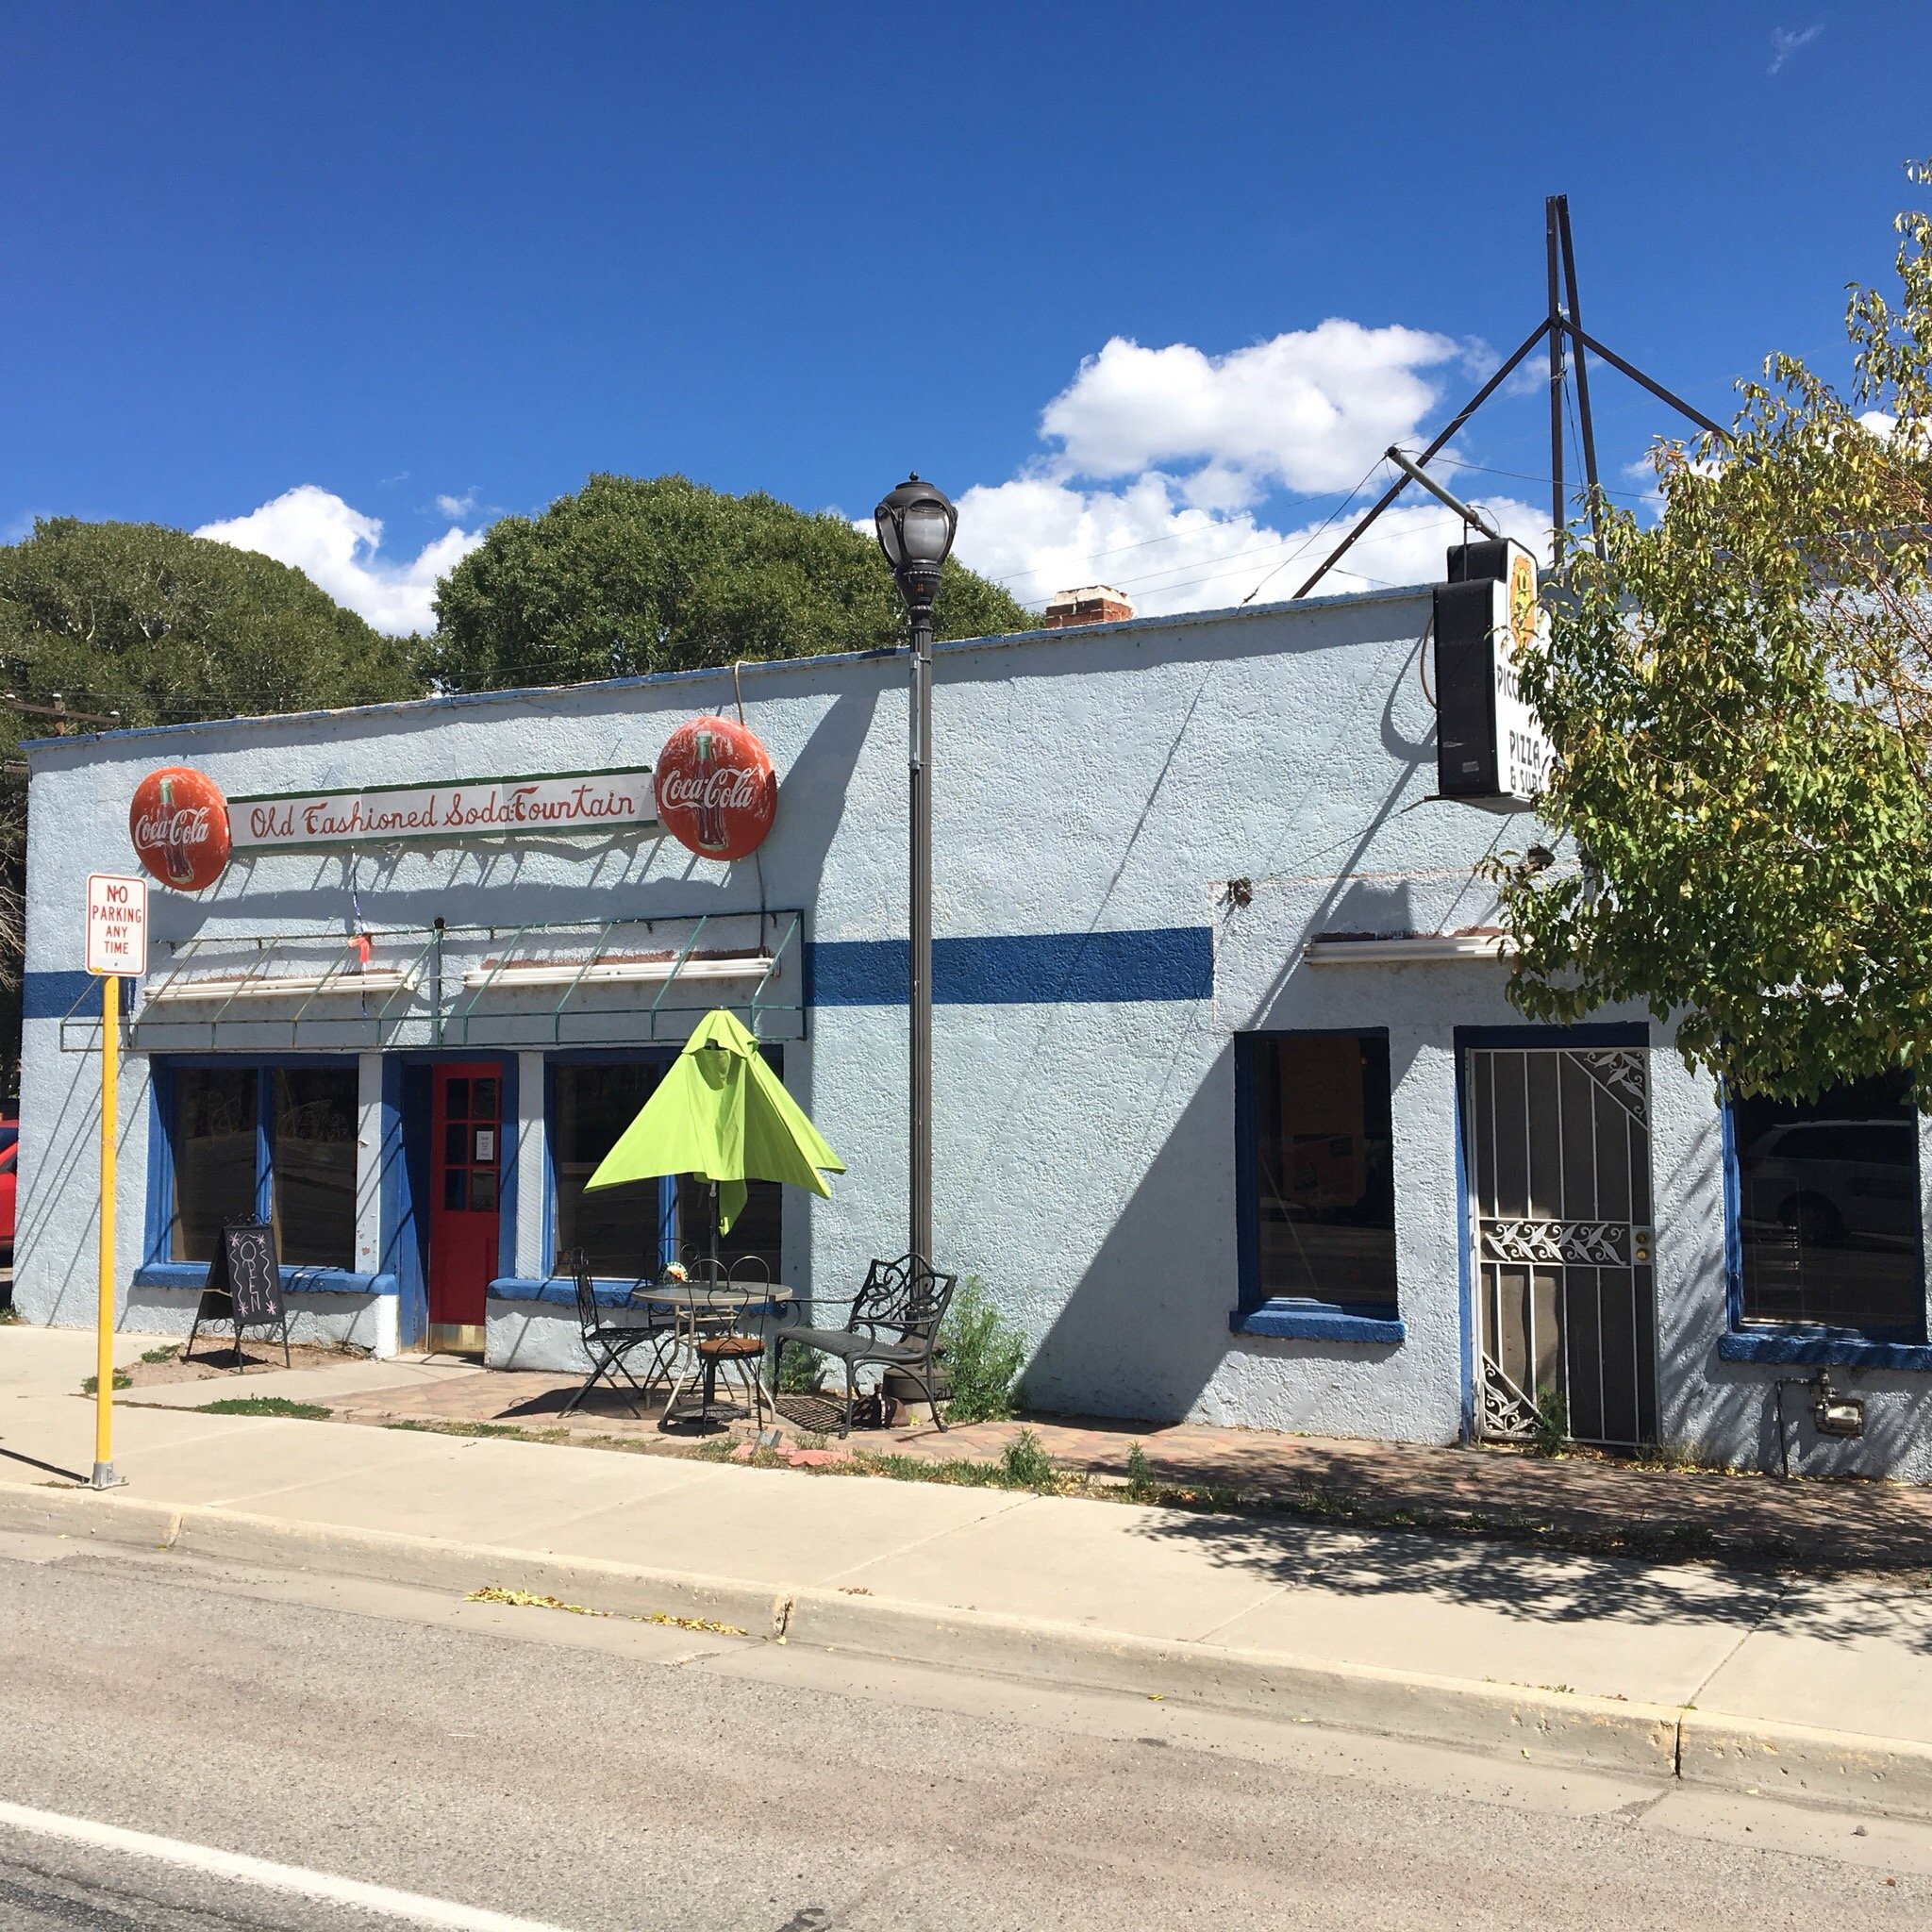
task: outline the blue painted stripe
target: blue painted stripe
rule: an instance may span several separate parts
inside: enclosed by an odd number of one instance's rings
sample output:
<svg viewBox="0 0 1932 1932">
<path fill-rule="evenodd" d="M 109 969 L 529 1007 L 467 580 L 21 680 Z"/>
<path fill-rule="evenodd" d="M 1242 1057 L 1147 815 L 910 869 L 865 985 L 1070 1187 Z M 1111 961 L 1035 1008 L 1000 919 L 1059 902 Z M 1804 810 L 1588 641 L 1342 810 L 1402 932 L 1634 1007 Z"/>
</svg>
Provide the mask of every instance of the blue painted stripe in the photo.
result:
<svg viewBox="0 0 1932 1932">
<path fill-rule="evenodd" d="M 1205 926 L 937 939 L 934 944 L 934 1002 L 946 1005 L 1075 1004 L 1205 1001 L 1212 995 L 1213 961 L 1211 930 Z M 908 948 L 904 940 L 817 941 L 805 949 L 808 1005 L 855 1007 L 905 1005 L 908 995 Z M 64 1017 L 94 981 L 86 973 L 41 972 L 25 974 L 24 1011 L 28 1020 Z"/>
<path fill-rule="evenodd" d="M 23 976 L 23 1018 L 27 1021 L 64 1018 L 92 989 L 99 985 L 98 979 L 85 971 L 29 972 Z"/>
<path fill-rule="evenodd" d="M 1212 940 L 1208 926 L 941 939 L 934 941 L 934 1001 L 944 1005 L 1081 1004 L 1208 1000 L 1212 994 Z M 807 1004 L 822 1007 L 904 1006 L 908 997 L 908 948 L 905 940 L 819 941 L 806 950 Z"/>
</svg>

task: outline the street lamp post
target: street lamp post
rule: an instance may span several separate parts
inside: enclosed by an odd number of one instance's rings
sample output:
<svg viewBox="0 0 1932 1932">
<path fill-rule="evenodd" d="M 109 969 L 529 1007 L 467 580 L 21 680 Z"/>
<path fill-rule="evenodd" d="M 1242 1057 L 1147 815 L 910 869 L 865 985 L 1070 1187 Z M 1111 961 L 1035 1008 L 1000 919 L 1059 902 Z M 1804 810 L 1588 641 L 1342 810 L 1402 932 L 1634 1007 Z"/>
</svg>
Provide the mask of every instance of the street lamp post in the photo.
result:
<svg viewBox="0 0 1932 1932">
<path fill-rule="evenodd" d="M 932 1262 L 931 1155 L 932 1000 L 931 946 L 931 762 L 932 608 L 957 526 L 957 510 L 948 498 L 915 474 L 880 502 L 875 511 L 876 535 L 908 607 L 910 658 L 908 770 L 910 816 L 909 1000 L 909 1251 L 918 1257 Z"/>
</svg>

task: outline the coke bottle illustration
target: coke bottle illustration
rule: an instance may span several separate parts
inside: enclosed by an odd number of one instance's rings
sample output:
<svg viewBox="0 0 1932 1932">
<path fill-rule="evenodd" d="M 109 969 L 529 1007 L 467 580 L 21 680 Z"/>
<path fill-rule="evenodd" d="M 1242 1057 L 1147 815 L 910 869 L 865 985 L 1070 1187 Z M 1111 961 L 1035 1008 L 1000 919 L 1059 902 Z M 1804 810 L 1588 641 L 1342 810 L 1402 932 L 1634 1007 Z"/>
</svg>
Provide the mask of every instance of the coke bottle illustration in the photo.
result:
<svg viewBox="0 0 1932 1932">
<path fill-rule="evenodd" d="M 723 804 L 728 772 L 720 769 L 716 738 L 709 729 L 701 727 L 695 733 L 697 838 L 699 848 L 708 852 L 724 852 L 729 844 Z"/>
<path fill-rule="evenodd" d="M 184 836 L 190 828 L 175 804 L 173 780 L 164 776 L 159 780 L 158 794 L 158 828 L 163 844 L 168 881 L 177 886 L 193 886 L 194 869 Z"/>
</svg>

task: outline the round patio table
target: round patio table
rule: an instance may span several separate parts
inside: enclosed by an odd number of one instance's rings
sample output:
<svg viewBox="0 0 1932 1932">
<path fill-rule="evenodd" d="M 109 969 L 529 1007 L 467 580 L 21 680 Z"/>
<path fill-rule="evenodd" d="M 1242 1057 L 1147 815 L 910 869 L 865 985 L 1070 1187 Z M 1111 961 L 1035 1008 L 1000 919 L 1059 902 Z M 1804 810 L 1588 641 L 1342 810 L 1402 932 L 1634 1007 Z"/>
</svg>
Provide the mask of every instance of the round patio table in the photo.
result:
<svg viewBox="0 0 1932 1932">
<path fill-rule="evenodd" d="M 719 1415 L 742 1415 L 741 1406 L 719 1403 L 716 1392 L 717 1354 L 701 1354 L 699 1343 L 741 1336 L 738 1322 L 747 1308 L 768 1307 L 777 1315 L 794 1300 L 791 1286 L 779 1282 L 691 1280 L 640 1283 L 627 1297 L 632 1305 L 672 1313 L 675 1326 L 674 1346 L 662 1371 L 673 1378 L 660 1428 L 673 1420 L 673 1410 L 686 1384 L 702 1374 L 702 1393 L 694 1419 L 705 1424 Z M 762 1336 L 742 1336 L 760 1342 L 759 1366 L 752 1372 L 776 1414 L 775 1397 L 763 1389 Z M 674 1375 L 670 1365 L 681 1352 L 689 1357 Z"/>
</svg>

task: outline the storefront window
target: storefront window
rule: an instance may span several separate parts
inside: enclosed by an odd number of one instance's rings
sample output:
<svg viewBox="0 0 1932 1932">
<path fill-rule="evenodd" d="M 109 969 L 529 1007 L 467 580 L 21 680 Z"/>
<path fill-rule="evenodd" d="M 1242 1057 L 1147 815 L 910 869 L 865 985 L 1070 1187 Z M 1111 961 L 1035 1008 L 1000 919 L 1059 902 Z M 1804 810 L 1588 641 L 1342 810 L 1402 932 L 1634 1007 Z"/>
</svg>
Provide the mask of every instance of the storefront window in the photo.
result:
<svg viewBox="0 0 1932 1932">
<path fill-rule="evenodd" d="M 659 1184 L 654 1179 L 587 1194 L 584 1185 L 654 1091 L 663 1072 L 660 1064 L 632 1063 L 562 1064 L 555 1068 L 550 1141 L 555 1189 L 555 1270 L 565 1274 L 577 1248 L 586 1250 L 594 1274 L 633 1279 L 656 1274 L 661 1245 Z"/>
<path fill-rule="evenodd" d="M 1729 1107 L 1737 1172 L 1743 1318 L 1747 1324 L 1800 1324 L 1851 1332 L 1875 1340 L 1923 1341 L 1925 1333 L 1917 1114 L 1911 1103 L 1907 1075 L 1842 1086 L 1806 1103 L 1738 1098 Z"/>
<path fill-rule="evenodd" d="M 584 1248 L 596 1275 L 628 1280 L 654 1274 L 660 1264 L 663 1238 L 661 1190 L 656 1179 L 587 1193 L 584 1185 L 656 1089 L 664 1070 L 660 1063 L 559 1064 L 553 1069 L 553 1101 L 549 1133 L 555 1191 L 553 1269 L 566 1273 L 575 1249 Z M 753 1254 L 764 1261 L 773 1280 L 779 1279 L 780 1188 L 774 1183 L 753 1181 L 740 1218 L 719 1244 L 720 1258 L 727 1264 Z M 689 1257 L 708 1254 L 712 1214 L 709 1184 L 685 1176 L 675 1190 L 675 1246 Z"/>
<path fill-rule="evenodd" d="M 258 1071 L 253 1068 L 181 1069 L 174 1074 L 173 1130 L 174 1197 L 169 1254 L 175 1260 L 206 1262 L 212 1259 L 224 1223 L 254 1219 L 257 1200 Z"/>
<path fill-rule="evenodd" d="M 780 1262 L 782 1187 L 775 1183 L 754 1180 L 747 1184 L 745 1203 L 730 1229 L 720 1236 L 717 1250 L 722 1265 L 743 1274 L 743 1262 L 754 1257 L 763 1265 L 765 1279 L 783 1280 Z M 690 1175 L 679 1178 L 677 1192 L 678 1234 L 682 1253 L 707 1257 L 710 1252 L 712 1207 L 710 1184 Z"/>
<path fill-rule="evenodd" d="M 357 1075 L 354 1064 L 341 1068 L 275 1068 L 271 1075 L 271 1160 L 275 1222 L 279 1257 L 284 1264 L 351 1269 L 354 1263 L 357 1140 Z"/>
<path fill-rule="evenodd" d="M 1397 1304 L 1389 1047 L 1385 1034 L 1254 1035 L 1248 1042 L 1252 1119 L 1249 1192 L 1253 1215 L 1254 1299 L 1302 1298 L 1362 1312 L 1391 1313 Z"/>
</svg>

